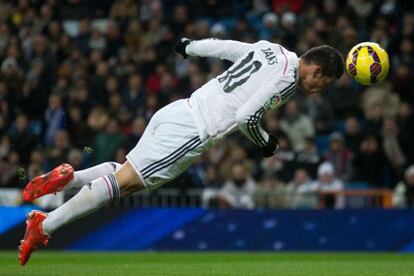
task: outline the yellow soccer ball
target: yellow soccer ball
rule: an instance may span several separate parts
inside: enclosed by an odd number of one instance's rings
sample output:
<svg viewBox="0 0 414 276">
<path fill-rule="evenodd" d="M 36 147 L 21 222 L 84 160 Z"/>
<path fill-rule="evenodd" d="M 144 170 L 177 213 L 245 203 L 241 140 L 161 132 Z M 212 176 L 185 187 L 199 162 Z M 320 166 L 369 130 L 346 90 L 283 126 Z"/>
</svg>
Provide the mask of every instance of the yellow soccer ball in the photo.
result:
<svg viewBox="0 0 414 276">
<path fill-rule="evenodd" d="M 346 59 L 346 69 L 349 75 L 350 75 L 359 83 L 365 85 L 370 85 L 378 83 L 384 80 L 388 73 L 389 69 L 389 60 L 387 52 L 376 43 L 372 42 L 363 42 L 353 47 L 349 52 Z"/>
</svg>

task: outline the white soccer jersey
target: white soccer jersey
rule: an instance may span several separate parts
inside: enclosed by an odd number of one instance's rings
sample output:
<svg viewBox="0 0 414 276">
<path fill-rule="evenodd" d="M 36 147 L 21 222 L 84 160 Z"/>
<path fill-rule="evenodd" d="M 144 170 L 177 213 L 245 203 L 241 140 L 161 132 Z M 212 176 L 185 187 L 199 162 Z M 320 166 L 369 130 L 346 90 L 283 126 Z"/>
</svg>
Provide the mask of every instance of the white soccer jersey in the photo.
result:
<svg viewBox="0 0 414 276">
<path fill-rule="evenodd" d="M 208 82 L 193 93 L 189 100 L 200 133 L 207 135 L 214 140 L 219 139 L 239 128 L 252 142 L 259 146 L 265 146 L 268 140 L 268 135 L 261 126 L 261 118 L 268 109 L 277 109 L 296 93 L 297 80 L 298 58 L 296 54 L 287 50 L 280 45 L 264 41 L 251 44 L 228 40 L 205 39 L 191 42 L 186 48 L 187 54 L 192 56 L 211 57 L 228 60 L 235 63 L 228 70 Z"/>
</svg>

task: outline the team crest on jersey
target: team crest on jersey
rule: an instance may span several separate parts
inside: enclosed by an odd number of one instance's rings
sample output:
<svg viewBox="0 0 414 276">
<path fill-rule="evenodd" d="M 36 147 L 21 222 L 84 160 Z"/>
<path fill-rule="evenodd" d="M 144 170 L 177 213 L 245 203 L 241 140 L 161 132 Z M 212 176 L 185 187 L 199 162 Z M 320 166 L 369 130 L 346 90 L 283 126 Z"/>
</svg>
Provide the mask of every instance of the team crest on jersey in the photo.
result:
<svg viewBox="0 0 414 276">
<path fill-rule="evenodd" d="M 280 105 L 281 101 L 281 96 L 279 95 L 274 95 L 268 102 L 269 107 L 270 109 L 274 109 L 278 107 Z"/>
</svg>

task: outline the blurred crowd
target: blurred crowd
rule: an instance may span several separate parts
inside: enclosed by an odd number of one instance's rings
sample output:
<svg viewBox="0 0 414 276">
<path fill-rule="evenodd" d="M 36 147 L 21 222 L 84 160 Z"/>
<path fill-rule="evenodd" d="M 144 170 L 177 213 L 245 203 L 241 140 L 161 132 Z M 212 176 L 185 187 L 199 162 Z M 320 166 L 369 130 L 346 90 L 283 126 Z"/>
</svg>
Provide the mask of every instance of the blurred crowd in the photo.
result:
<svg viewBox="0 0 414 276">
<path fill-rule="evenodd" d="M 398 206 L 414 206 L 414 149 L 414 95 L 411 69 L 414 64 L 414 4 L 409 1 L 327 0 L 320 1 L 286 0 L 220 1 L 180 0 L 99 0 L 82 1 L 78 0 L 17 0 L 0 2 L 0 188 L 22 188 L 28 180 L 64 162 L 70 163 L 76 170 L 109 160 L 124 163 L 126 153 L 136 145 L 152 115 L 161 107 L 180 98 L 185 98 L 207 81 L 225 70 L 230 64 L 216 59 L 202 58 L 183 59 L 172 51 L 179 37 L 233 39 L 252 43 L 262 39 L 281 44 L 299 55 L 311 47 L 323 44 L 333 45 L 345 55 L 352 46 L 363 41 L 375 41 L 386 49 L 390 55 L 391 69 L 386 82 L 370 87 L 361 87 L 346 74 L 323 94 L 306 96 L 300 92 L 281 109 L 267 114 L 263 123 L 266 129 L 276 135 L 280 142 L 280 154 L 264 160 L 253 144 L 239 134 L 232 135 L 197 160 L 191 169 L 169 186 L 184 189 L 192 187 L 205 188 L 203 203 L 209 206 L 254 208 L 263 204 L 263 196 L 256 200 L 254 195 L 280 191 L 291 195 L 265 204 L 277 207 L 318 206 L 316 200 L 300 195 L 324 191 L 340 191 L 355 184 L 366 187 L 395 189 L 395 201 Z M 331 207 L 341 207 L 343 199 L 326 197 L 325 203 Z"/>
</svg>

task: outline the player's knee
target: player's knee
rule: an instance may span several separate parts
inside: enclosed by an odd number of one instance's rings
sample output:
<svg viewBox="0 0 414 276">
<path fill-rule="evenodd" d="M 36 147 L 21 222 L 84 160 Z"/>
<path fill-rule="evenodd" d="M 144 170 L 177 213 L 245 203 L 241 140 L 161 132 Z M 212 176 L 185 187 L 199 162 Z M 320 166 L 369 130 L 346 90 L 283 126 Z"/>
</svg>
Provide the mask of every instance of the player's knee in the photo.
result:
<svg viewBox="0 0 414 276">
<path fill-rule="evenodd" d="M 135 170 L 129 162 L 127 161 L 122 165 L 120 169 L 117 170 L 114 174 L 116 178 L 121 192 L 121 196 L 127 195 L 137 191 L 141 190 L 145 187 L 144 186 L 140 178 Z"/>
<path fill-rule="evenodd" d="M 108 162 L 104 163 L 106 164 L 112 168 L 114 172 L 118 171 L 122 166 L 122 164 L 116 162 L 110 161 L 112 162 Z"/>
</svg>

